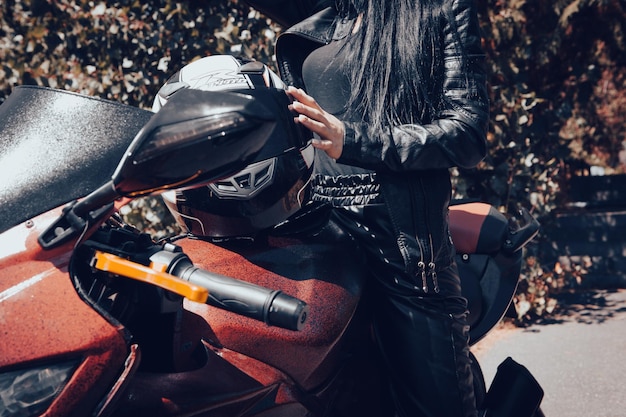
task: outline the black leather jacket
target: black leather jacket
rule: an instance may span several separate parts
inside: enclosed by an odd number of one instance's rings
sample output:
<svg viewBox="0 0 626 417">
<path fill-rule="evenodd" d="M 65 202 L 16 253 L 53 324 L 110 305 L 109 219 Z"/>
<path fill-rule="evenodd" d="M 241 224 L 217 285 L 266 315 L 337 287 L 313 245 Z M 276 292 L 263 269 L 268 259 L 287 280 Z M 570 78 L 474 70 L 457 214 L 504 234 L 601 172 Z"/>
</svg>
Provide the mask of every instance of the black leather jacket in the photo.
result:
<svg viewBox="0 0 626 417">
<path fill-rule="evenodd" d="M 449 235 L 447 217 L 451 189 L 449 168 L 456 166 L 467 168 L 473 167 L 486 155 L 486 136 L 489 106 L 478 21 L 473 0 L 446 0 L 443 7 L 450 7 L 456 21 L 446 23 L 443 35 L 444 49 L 443 100 L 449 104 L 432 122 L 421 125 L 413 124 L 393 126 L 371 138 L 363 124 L 347 122 L 343 152 L 337 162 L 358 166 L 376 171 L 381 190 L 396 232 L 398 246 L 404 258 L 407 272 L 414 275 L 425 272 L 417 266 L 419 261 L 435 262 L 438 268 L 446 268 L 452 262 L 453 248 Z M 302 79 L 302 63 L 312 50 L 333 40 L 348 36 L 354 22 L 338 16 L 331 0 L 248 0 L 249 4 L 284 26 L 289 27 L 278 39 L 276 45 L 276 57 L 281 78 L 289 85 L 304 87 Z M 467 59 L 468 65 L 460 65 L 459 50 Z"/>
</svg>

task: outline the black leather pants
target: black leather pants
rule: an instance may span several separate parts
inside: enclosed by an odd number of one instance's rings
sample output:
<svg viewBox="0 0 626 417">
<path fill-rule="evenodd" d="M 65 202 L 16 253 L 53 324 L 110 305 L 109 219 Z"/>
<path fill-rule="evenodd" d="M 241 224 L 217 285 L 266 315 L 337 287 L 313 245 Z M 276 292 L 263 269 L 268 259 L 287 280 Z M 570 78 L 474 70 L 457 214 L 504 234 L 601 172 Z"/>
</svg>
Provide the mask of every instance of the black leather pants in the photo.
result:
<svg viewBox="0 0 626 417">
<path fill-rule="evenodd" d="M 424 293 L 417 288 L 412 278 L 405 273 L 404 262 L 395 244 L 395 240 L 383 205 L 353 206 L 335 209 L 332 217 L 342 228 L 352 234 L 366 253 L 373 279 L 369 288 L 374 338 L 382 358 L 389 389 L 388 395 L 393 405 L 392 415 L 403 417 L 476 417 L 476 412 L 468 343 L 468 327 L 466 323 L 466 301 L 461 295 L 460 281 L 455 264 L 438 271 L 440 293 Z"/>
</svg>

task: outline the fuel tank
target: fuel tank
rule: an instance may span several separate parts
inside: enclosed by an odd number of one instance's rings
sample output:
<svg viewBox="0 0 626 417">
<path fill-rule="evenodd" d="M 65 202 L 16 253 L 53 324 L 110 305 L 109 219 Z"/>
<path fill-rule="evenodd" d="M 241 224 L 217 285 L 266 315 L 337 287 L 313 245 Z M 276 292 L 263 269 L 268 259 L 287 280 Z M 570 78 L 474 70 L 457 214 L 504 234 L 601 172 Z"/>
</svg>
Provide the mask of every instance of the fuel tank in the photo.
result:
<svg viewBox="0 0 626 417">
<path fill-rule="evenodd" d="M 261 322 L 228 312 L 208 305 L 185 301 L 185 309 L 202 317 L 207 324 L 202 337 L 214 346 L 227 348 L 258 360 L 278 369 L 294 378 L 305 389 L 310 389 L 324 381 L 340 359 L 338 355 L 342 337 L 355 313 L 363 288 L 365 272 L 347 242 L 326 243 L 305 241 L 289 237 L 269 237 L 265 242 L 233 247 L 212 244 L 201 240 L 185 239 L 176 242 L 193 261 L 197 267 L 280 291 L 305 301 L 309 306 L 310 310 L 307 322 L 301 331 L 293 331 L 269 326 Z"/>
</svg>

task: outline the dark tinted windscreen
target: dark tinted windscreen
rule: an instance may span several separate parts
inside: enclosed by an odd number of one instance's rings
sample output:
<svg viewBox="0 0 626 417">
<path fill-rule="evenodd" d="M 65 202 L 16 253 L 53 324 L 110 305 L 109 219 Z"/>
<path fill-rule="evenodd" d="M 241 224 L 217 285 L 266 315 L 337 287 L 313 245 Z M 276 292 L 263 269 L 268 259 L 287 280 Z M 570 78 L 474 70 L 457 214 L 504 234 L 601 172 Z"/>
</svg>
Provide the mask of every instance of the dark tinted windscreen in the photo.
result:
<svg viewBox="0 0 626 417">
<path fill-rule="evenodd" d="M 151 112 L 114 102 L 59 90 L 28 86 L 16 87 L 0 108 L 0 233 L 30 218 L 85 195 L 110 179 L 126 149 L 140 129 L 153 116 Z"/>
</svg>

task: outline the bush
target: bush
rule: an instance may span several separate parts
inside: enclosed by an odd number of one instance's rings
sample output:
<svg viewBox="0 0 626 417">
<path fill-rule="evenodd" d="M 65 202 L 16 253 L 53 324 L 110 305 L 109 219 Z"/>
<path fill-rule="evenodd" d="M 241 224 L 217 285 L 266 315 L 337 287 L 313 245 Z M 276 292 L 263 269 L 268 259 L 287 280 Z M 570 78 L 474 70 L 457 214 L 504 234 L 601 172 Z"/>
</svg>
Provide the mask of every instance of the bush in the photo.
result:
<svg viewBox="0 0 626 417">
<path fill-rule="evenodd" d="M 567 185 L 571 176 L 590 175 L 592 171 L 609 175 L 626 172 L 626 126 L 623 122 L 626 111 L 626 45 L 624 37 L 626 22 L 624 3 L 617 0 L 559 0 L 552 2 L 537 0 L 516 0 L 510 1 L 478 0 L 482 27 L 490 65 L 491 117 L 489 137 L 489 155 L 477 170 L 460 173 L 467 194 L 490 202 L 504 211 L 513 209 L 519 204 L 526 206 L 541 220 L 542 230 L 538 238 L 528 249 L 527 263 L 516 303 L 521 320 L 529 320 L 551 312 L 555 307 L 549 293 L 577 286 L 585 278 L 585 265 L 572 265 L 567 268 L 557 262 L 559 254 L 549 252 L 554 211 L 568 203 Z"/>
<path fill-rule="evenodd" d="M 0 3 L 1 35 L 0 56 L 3 64 L 0 70 L 0 100 L 10 93 L 12 87 L 21 84 L 31 84 L 59 88 L 118 101 L 141 107 L 150 107 L 157 90 L 175 71 L 187 63 L 206 55 L 228 53 L 255 57 L 263 61 L 271 61 L 273 41 L 278 29 L 261 16 L 236 2 L 214 1 L 188 3 L 165 0 L 145 2 L 126 0 L 112 2 L 77 0 L 7 0 Z"/>
</svg>

